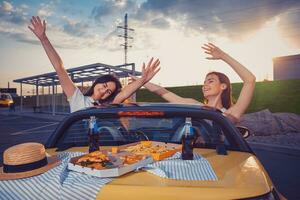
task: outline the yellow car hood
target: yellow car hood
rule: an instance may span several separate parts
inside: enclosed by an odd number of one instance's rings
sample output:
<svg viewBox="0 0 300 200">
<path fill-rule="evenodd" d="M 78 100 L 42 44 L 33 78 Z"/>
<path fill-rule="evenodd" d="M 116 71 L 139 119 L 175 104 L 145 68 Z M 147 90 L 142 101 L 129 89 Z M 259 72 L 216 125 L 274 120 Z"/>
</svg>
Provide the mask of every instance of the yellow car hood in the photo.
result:
<svg viewBox="0 0 300 200">
<path fill-rule="evenodd" d="M 228 155 L 217 155 L 214 149 L 195 149 L 195 152 L 201 155 L 207 159 L 218 177 L 218 181 L 184 181 L 165 179 L 144 171 L 133 172 L 114 179 L 113 181 L 103 187 L 98 194 L 97 199 L 110 199 L 123 200 L 128 199 L 132 200 L 137 199 L 149 200 L 158 199 L 180 199 L 184 200 L 203 199 L 237 199 L 257 196 L 265 194 L 271 191 L 274 186 L 261 164 L 253 154 L 241 152 L 228 151 Z M 72 148 L 67 151 L 79 151 L 86 150 L 86 148 Z"/>
</svg>

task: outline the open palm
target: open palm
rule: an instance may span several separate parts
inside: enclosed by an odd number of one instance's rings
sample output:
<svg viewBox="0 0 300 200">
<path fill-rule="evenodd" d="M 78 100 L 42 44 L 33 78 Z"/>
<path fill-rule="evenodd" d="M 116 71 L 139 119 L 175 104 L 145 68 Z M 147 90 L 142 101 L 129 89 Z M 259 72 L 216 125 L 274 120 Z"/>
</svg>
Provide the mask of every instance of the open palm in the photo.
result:
<svg viewBox="0 0 300 200">
<path fill-rule="evenodd" d="M 144 81 L 145 83 L 151 80 L 156 73 L 160 70 L 160 66 L 159 68 L 160 63 L 159 59 L 156 59 L 153 63 L 153 58 L 151 58 L 151 59 L 148 63 L 146 68 L 145 63 L 143 63 L 142 72 L 142 77 L 140 78 L 144 79 Z"/>
<path fill-rule="evenodd" d="M 209 44 L 204 44 L 204 46 L 202 46 L 202 49 L 204 49 L 206 54 L 210 55 L 212 57 L 207 57 L 207 59 L 214 60 L 221 59 L 222 57 L 225 53 L 220 49 L 218 47 L 211 43 L 207 43 Z"/>
<path fill-rule="evenodd" d="M 44 19 L 42 23 L 41 19 L 37 16 L 38 17 L 33 16 L 31 19 L 31 26 L 28 26 L 29 29 L 41 40 L 43 40 L 46 36 L 45 32 L 46 30 L 46 23 Z"/>
</svg>

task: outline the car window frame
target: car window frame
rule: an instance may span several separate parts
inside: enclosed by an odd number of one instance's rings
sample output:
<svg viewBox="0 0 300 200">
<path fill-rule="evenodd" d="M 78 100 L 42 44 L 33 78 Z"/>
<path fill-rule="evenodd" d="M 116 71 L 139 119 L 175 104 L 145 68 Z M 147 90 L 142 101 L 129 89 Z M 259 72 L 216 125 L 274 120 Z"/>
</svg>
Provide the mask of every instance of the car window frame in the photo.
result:
<svg viewBox="0 0 300 200">
<path fill-rule="evenodd" d="M 204 109 L 202 108 L 198 109 L 181 106 L 183 107 L 152 106 L 146 107 L 133 106 L 129 107 L 111 107 L 98 109 L 96 108 L 91 108 L 84 110 L 82 110 L 72 113 L 63 120 L 59 125 L 46 143 L 46 148 L 55 148 L 57 144 L 58 140 L 60 140 L 64 134 L 63 132 L 67 129 L 76 121 L 89 118 L 91 116 L 95 116 L 101 118 L 110 118 L 119 117 L 117 112 L 124 111 L 162 111 L 165 113 L 165 117 L 171 117 L 175 115 L 179 115 L 182 117 L 188 117 L 203 118 L 214 121 L 220 125 L 224 131 L 224 133 L 228 139 L 232 141 L 234 146 L 237 146 L 238 151 L 247 152 L 253 152 L 249 146 L 246 141 L 242 137 L 237 129 L 229 120 L 220 113 L 214 110 Z"/>
</svg>

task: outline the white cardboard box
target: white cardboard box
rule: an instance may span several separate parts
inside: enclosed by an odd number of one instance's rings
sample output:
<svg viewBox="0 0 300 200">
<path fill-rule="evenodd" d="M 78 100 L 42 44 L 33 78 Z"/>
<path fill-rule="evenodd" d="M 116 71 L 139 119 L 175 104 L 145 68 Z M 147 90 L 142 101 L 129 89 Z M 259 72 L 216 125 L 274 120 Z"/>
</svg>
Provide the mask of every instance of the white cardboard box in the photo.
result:
<svg viewBox="0 0 300 200">
<path fill-rule="evenodd" d="M 143 167 L 153 162 L 153 160 L 151 156 L 147 156 L 146 158 L 142 160 L 131 165 L 122 166 L 109 169 L 103 169 L 99 170 L 74 164 L 75 162 L 79 157 L 72 158 L 71 160 L 68 164 L 68 169 L 71 170 L 83 173 L 94 176 L 103 178 L 106 177 L 117 177 L 127 173 Z"/>
</svg>

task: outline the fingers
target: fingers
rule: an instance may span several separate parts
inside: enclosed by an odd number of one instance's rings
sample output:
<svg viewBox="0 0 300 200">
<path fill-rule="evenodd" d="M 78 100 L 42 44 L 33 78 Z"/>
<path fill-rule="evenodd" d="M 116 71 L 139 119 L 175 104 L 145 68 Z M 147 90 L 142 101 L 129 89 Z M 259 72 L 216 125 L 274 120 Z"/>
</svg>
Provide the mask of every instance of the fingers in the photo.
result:
<svg viewBox="0 0 300 200">
<path fill-rule="evenodd" d="M 143 69 L 142 67 L 143 73 L 143 75 L 148 76 L 148 74 L 150 74 L 155 71 L 160 64 L 160 60 L 158 59 L 156 59 L 153 63 L 153 58 L 154 60 L 153 56 L 149 62 L 148 63 L 146 68 L 145 66 L 145 62 L 143 65 Z"/>
<path fill-rule="evenodd" d="M 42 24 L 41 20 L 38 15 L 36 18 L 39 24 Z"/>
<path fill-rule="evenodd" d="M 219 48 L 218 47 L 214 45 L 214 44 L 209 42 L 208 44 L 213 47 L 215 48 Z"/>
<path fill-rule="evenodd" d="M 154 63 L 149 67 L 153 69 L 151 70 L 155 70 L 160 64 L 160 60 L 158 59 L 156 59 Z"/>
<path fill-rule="evenodd" d="M 152 57 L 148 63 L 147 68 L 150 67 L 154 58 Z"/>
<path fill-rule="evenodd" d="M 209 51 L 214 51 L 212 50 L 219 48 L 217 47 L 213 44 L 211 43 L 207 43 L 209 44 L 204 44 L 204 46 L 202 46 L 203 49 Z"/>
<path fill-rule="evenodd" d="M 38 20 L 37 17 L 33 16 L 32 17 L 32 22 L 33 20 L 34 24 L 38 24 Z"/>
<path fill-rule="evenodd" d="M 156 59 L 153 63 L 153 58 L 154 60 L 153 56 L 149 62 L 148 63 L 146 68 L 144 63 L 143 68 L 143 69 L 147 71 L 152 70 L 150 69 L 154 69 L 160 64 L 160 60 L 158 59 Z"/>
<path fill-rule="evenodd" d="M 157 58 L 153 64 L 154 66 L 158 66 L 160 64 L 160 60 L 158 59 Z"/>
<path fill-rule="evenodd" d="M 35 27 L 35 23 L 32 17 L 30 21 L 33 27 Z"/>
<path fill-rule="evenodd" d="M 33 32 L 34 31 L 32 27 L 28 26 L 29 29 Z"/>
<path fill-rule="evenodd" d="M 158 73 L 160 71 L 161 67 L 159 67 L 154 70 L 154 75 Z"/>
<path fill-rule="evenodd" d="M 204 47 L 202 46 L 201 48 L 207 51 L 208 51 L 212 50 L 206 47 Z"/>
<path fill-rule="evenodd" d="M 152 78 L 161 68 L 159 67 L 160 63 L 160 61 L 161 60 L 157 59 L 156 60 L 151 67 L 151 69 L 150 69 L 152 74 Z"/>
<path fill-rule="evenodd" d="M 211 57 L 206 57 L 206 59 L 211 60 L 217 60 L 217 58 Z"/>
<path fill-rule="evenodd" d="M 34 28 L 38 26 L 44 26 L 45 28 L 46 23 L 44 19 L 42 24 L 42 22 L 39 16 L 32 16 L 31 20 L 30 21 L 32 25 Z"/>
</svg>

